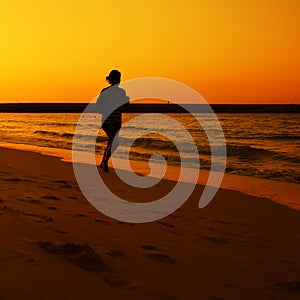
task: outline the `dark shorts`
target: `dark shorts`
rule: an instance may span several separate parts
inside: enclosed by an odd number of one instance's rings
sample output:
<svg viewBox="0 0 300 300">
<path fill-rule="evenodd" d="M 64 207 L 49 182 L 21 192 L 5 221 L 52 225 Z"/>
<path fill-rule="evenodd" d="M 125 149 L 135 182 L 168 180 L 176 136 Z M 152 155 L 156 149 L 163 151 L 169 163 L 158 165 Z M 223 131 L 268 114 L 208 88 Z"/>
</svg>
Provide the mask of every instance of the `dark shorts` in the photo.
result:
<svg viewBox="0 0 300 300">
<path fill-rule="evenodd" d="M 106 123 L 102 124 L 102 127 L 105 132 L 108 136 L 112 133 L 115 133 L 120 130 L 121 126 L 121 122 L 115 122 L 113 123 Z"/>
</svg>

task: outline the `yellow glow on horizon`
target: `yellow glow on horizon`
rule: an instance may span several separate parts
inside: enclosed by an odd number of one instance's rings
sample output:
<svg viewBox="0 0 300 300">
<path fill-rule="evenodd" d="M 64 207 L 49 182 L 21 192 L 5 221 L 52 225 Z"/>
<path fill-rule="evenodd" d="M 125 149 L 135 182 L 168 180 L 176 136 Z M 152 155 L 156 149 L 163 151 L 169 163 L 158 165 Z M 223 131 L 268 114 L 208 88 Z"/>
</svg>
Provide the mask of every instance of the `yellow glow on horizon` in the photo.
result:
<svg viewBox="0 0 300 300">
<path fill-rule="evenodd" d="M 2 43 L 0 50 L 0 102 L 6 99 L 19 99 L 24 102 L 31 101 L 89 101 L 106 85 L 105 76 L 111 69 L 116 68 L 121 71 L 123 80 L 147 76 L 156 76 L 165 77 L 181 81 L 196 89 L 211 103 L 269 103 L 300 103 L 299 17 L 300 9 L 300 2 L 296 0 L 284 1 L 253 0 L 255 1 L 222 0 L 202 1 L 198 0 L 134 1 L 92 1 L 66 0 L 62 1 L 13 0 L 0 3 L 0 19 Z"/>
</svg>

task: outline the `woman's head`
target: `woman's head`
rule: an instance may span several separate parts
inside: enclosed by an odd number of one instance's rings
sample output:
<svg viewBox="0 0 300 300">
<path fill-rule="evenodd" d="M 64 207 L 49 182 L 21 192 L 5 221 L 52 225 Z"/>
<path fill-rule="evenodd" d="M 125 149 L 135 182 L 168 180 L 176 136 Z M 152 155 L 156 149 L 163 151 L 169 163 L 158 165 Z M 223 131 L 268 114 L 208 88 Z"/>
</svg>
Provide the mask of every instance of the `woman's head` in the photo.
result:
<svg viewBox="0 0 300 300">
<path fill-rule="evenodd" d="M 113 70 L 108 74 L 110 75 L 106 76 L 106 80 L 111 84 L 115 84 L 120 83 L 121 79 L 121 73 L 117 70 Z"/>
</svg>

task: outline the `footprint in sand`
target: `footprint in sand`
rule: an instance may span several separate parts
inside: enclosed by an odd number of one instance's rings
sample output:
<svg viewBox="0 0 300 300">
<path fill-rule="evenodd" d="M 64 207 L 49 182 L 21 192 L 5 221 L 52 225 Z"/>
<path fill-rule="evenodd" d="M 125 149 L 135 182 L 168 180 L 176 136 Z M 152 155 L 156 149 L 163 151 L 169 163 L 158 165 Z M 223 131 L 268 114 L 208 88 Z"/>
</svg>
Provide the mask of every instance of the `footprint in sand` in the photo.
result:
<svg viewBox="0 0 300 300">
<path fill-rule="evenodd" d="M 31 198 L 33 199 L 17 199 L 20 201 L 26 202 L 32 204 L 39 204 L 39 205 L 44 203 L 40 200 L 38 200 Z"/>
<path fill-rule="evenodd" d="M 148 252 L 146 255 L 154 260 L 165 263 L 170 264 L 175 264 L 176 262 L 176 260 L 175 260 L 169 256 L 163 253 L 158 252 L 158 248 L 156 246 L 150 245 L 141 245 L 140 247 L 144 250 Z"/>
<path fill-rule="evenodd" d="M 228 225 L 232 225 L 232 223 L 228 221 L 221 220 L 217 220 L 216 223 L 219 223 Z"/>
<path fill-rule="evenodd" d="M 159 249 L 155 246 L 151 245 L 141 245 L 141 248 L 145 250 L 150 251 L 158 250 Z"/>
<path fill-rule="evenodd" d="M 135 287 L 129 282 L 123 279 L 120 279 L 115 277 L 109 276 L 111 277 L 105 277 L 104 279 L 105 283 L 109 285 L 110 286 L 118 288 L 125 288 L 127 289 Z"/>
<path fill-rule="evenodd" d="M 86 215 L 81 213 L 77 213 L 72 215 L 75 217 L 89 217 Z"/>
<path fill-rule="evenodd" d="M 36 260 L 35 259 L 31 257 L 28 257 L 24 259 L 23 262 L 30 264 L 37 264 Z"/>
<path fill-rule="evenodd" d="M 36 214 L 28 212 L 21 210 L 13 209 L 12 207 L 4 205 L 6 206 L 0 206 L 1 211 L 15 215 L 20 215 L 32 218 L 35 222 L 54 222 L 54 219 L 51 217 L 43 215 Z"/>
<path fill-rule="evenodd" d="M 57 201 L 61 199 L 55 196 L 49 195 L 45 195 L 41 197 L 42 199 L 47 200 L 53 200 Z"/>
<path fill-rule="evenodd" d="M 135 226 L 135 223 L 129 223 L 121 221 L 117 221 L 118 224 L 120 224 L 128 226 Z"/>
<path fill-rule="evenodd" d="M 21 201 L 25 201 L 31 203 L 43 203 L 42 201 L 34 198 L 30 196 L 26 196 L 26 197 L 18 199 L 19 200 Z"/>
<path fill-rule="evenodd" d="M 55 229 L 54 232 L 61 234 L 69 234 L 69 232 L 59 229 Z"/>
<path fill-rule="evenodd" d="M 65 180 L 56 180 L 51 182 L 58 183 L 59 183 L 61 187 L 66 188 L 72 188 L 72 186 Z"/>
<path fill-rule="evenodd" d="M 203 238 L 218 244 L 226 245 L 227 244 L 231 242 L 227 239 L 221 237 L 211 236 L 200 236 Z"/>
<path fill-rule="evenodd" d="M 3 178 L 4 181 L 13 182 L 17 183 L 18 182 L 24 181 L 25 182 L 33 182 L 33 180 L 27 179 L 23 179 L 16 177 L 10 177 L 8 178 Z"/>
<path fill-rule="evenodd" d="M 170 228 L 174 228 L 175 226 L 167 222 L 161 221 L 159 222 L 157 222 L 164 226 Z"/>
<path fill-rule="evenodd" d="M 5 205 L 3 206 L 1 206 L 1 210 L 5 212 L 6 213 L 14 214 L 18 215 L 21 214 L 25 214 L 25 212 L 20 210 L 13 209 L 12 207 Z"/>
<path fill-rule="evenodd" d="M 51 206 L 47 207 L 49 210 L 57 210 L 57 207 Z"/>
<path fill-rule="evenodd" d="M 12 182 L 18 183 L 16 182 L 24 181 L 22 179 L 15 177 L 11 178 L 6 178 L 2 179 L 5 181 Z"/>
<path fill-rule="evenodd" d="M 296 292 L 300 293 L 300 281 L 295 280 L 293 281 L 283 281 L 275 283 L 275 286 L 280 289 L 287 292 L 292 293 L 296 293 Z"/>
<path fill-rule="evenodd" d="M 106 267 L 103 262 L 99 255 L 89 245 L 85 244 L 77 244 L 71 243 L 55 244 L 51 242 L 47 241 L 37 241 L 36 244 L 41 248 L 50 254 L 55 255 L 62 259 L 66 260 L 70 262 L 74 265 L 78 267 L 87 271 L 94 272 L 101 272 L 106 271 Z"/>
<path fill-rule="evenodd" d="M 125 255 L 121 250 L 117 250 L 111 249 L 110 251 L 106 252 L 106 255 L 110 256 L 114 258 L 116 258 L 121 257 Z"/>
<path fill-rule="evenodd" d="M 94 221 L 98 223 L 109 224 L 107 221 L 99 219 L 95 219 Z"/>
<path fill-rule="evenodd" d="M 171 264 L 175 264 L 176 262 L 176 261 L 167 255 L 162 253 L 149 253 L 146 255 L 153 259 L 160 262 Z"/>
</svg>

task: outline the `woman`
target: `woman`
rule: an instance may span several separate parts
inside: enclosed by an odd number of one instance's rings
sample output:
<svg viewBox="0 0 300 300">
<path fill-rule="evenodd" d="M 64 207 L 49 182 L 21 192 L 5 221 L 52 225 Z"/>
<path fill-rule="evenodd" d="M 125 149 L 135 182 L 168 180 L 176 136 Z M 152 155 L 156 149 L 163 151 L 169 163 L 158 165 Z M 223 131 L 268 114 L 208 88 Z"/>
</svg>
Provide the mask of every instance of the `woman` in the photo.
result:
<svg viewBox="0 0 300 300">
<path fill-rule="evenodd" d="M 129 101 L 125 91 L 118 86 L 121 80 L 121 73 L 117 70 L 112 70 L 106 78 L 110 85 L 109 87 L 103 89 L 100 94 L 96 103 L 98 112 L 102 114 L 102 127 L 108 137 L 108 141 L 106 146 L 100 167 L 105 172 L 109 172 L 108 163 L 109 159 L 118 146 L 118 136 L 122 123 L 122 111 L 124 107 Z M 116 141 L 113 143 L 114 139 Z"/>
</svg>

